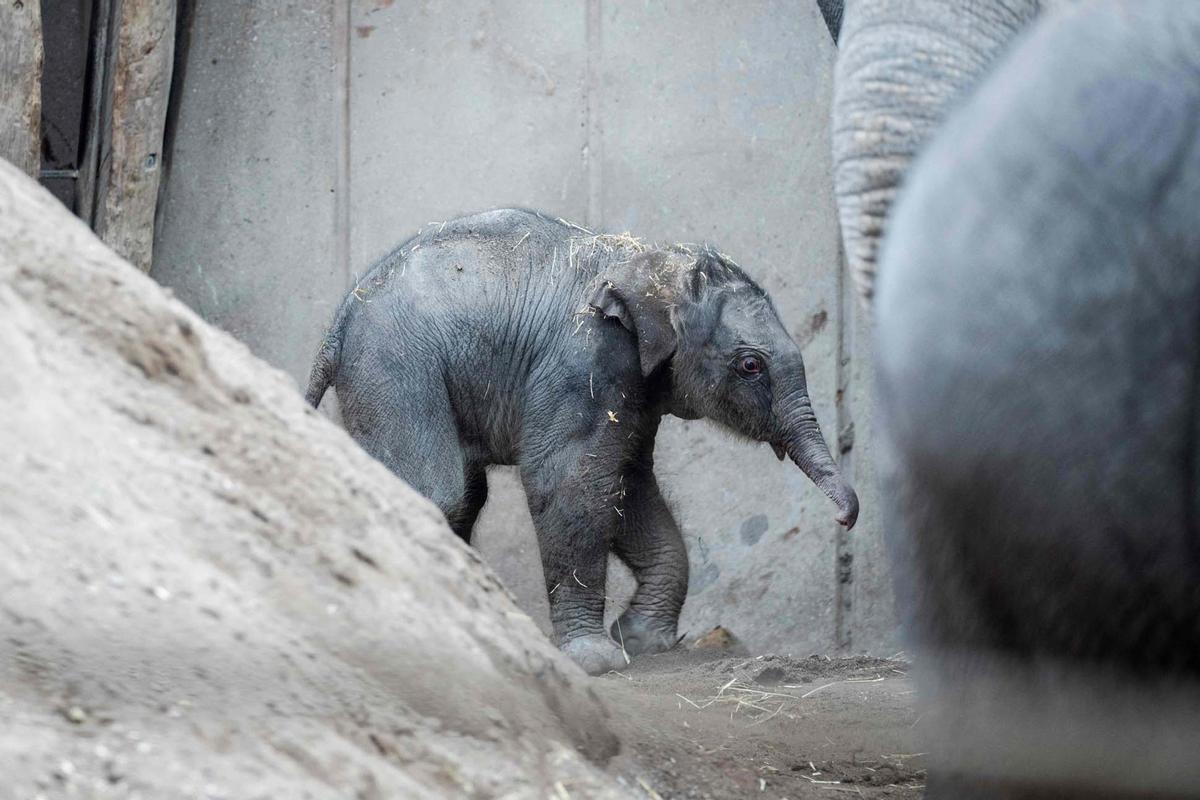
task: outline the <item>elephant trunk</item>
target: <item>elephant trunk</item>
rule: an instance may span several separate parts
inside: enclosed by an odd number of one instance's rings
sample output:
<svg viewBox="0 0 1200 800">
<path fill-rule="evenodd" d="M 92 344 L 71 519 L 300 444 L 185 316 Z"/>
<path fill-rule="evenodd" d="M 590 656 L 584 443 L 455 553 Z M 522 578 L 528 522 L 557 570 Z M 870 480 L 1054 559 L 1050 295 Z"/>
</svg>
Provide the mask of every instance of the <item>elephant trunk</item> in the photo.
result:
<svg viewBox="0 0 1200 800">
<path fill-rule="evenodd" d="M 833 105 L 833 154 L 835 191 L 848 268 L 863 298 L 869 300 L 874 292 L 877 254 L 891 206 L 911 161 L 941 122 L 946 112 L 975 82 L 1017 34 L 1046 6 L 1063 0 L 1028 0 L 952 2 L 945 0 L 860 0 L 848 6 L 841 26 Z"/>
<path fill-rule="evenodd" d="M 838 509 L 835 520 L 848 529 L 853 527 L 858 516 L 859 504 L 856 493 L 845 481 L 827 446 L 819 427 L 807 392 L 797 392 L 779 416 L 783 430 L 779 444 L 796 465 L 835 503 Z"/>
</svg>

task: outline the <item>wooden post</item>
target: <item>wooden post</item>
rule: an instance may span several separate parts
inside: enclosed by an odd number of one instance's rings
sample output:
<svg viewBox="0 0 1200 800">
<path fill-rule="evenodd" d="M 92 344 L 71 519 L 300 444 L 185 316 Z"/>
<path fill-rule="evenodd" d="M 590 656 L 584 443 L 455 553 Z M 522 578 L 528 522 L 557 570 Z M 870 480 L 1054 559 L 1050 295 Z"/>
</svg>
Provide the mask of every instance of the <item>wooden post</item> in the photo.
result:
<svg viewBox="0 0 1200 800">
<path fill-rule="evenodd" d="M 0 4 L 0 158 L 6 159 L 35 179 L 39 176 L 41 161 L 41 85 L 43 54 L 41 27 L 40 0 L 3 0 Z"/>
<path fill-rule="evenodd" d="M 149 271 L 151 265 L 155 212 L 161 171 L 163 136 L 172 73 L 176 14 L 175 0 L 121 0 L 116 25 L 116 60 L 111 82 L 111 124 L 100 164 L 108 163 L 107 173 L 102 168 L 95 212 L 95 228 L 100 237 L 119 254 L 143 271 Z"/>
</svg>

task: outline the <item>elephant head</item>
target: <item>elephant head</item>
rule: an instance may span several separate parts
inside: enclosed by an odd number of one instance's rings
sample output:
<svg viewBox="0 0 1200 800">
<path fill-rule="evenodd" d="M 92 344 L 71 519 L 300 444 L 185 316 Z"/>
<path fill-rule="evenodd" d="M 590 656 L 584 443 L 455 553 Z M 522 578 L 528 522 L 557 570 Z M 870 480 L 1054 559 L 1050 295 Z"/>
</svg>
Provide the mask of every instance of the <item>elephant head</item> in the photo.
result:
<svg viewBox="0 0 1200 800">
<path fill-rule="evenodd" d="M 708 418 L 752 440 L 769 443 L 781 461 L 786 454 L 838 506 L 837 521 L 849 529 L 856 521 L 859 506 L 855 491 L 844 481 L 819 428 L 807 387 L 801 350 L 784 327 L 768 294 L 726 257 L 710 249 L 693 250 L 681 247 L 642 254 L 601 282 L 590 304 L 608 317 L 614 317 L 637 336 L 642 370 L 648 376 L 669 363 L 670 411 L 683 418 Z"/>
<path fill-rule="evenodd" d="M 859 0 L 846 5 L 844 18 L 841 0 L 817 0 L 838 47 L 833 106 L 833 155 L 835 191 L 848 268 L 863 299 L 873 297 L 878 250 L 896 193 L 915 155 L 941 124 L 949 110 L 968 93 L 1015 37 L 1043 12 L 1073 0 Z"/>
</svg>

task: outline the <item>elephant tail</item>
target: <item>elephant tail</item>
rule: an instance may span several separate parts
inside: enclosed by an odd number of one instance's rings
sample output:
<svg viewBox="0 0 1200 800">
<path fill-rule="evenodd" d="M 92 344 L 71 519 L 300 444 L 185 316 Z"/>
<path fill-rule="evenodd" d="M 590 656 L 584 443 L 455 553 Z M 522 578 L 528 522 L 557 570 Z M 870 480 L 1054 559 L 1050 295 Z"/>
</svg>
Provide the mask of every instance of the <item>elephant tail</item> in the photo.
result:
<svg viewBox="0 0 1200 800">
<path fill-rule="evenodd" d="M 333 383 L 339 367 L 343 335 L 351 304 L 348 296 L 338 310 L 327 332 L 323 338 L 311 369 L 309 383 L 305 395 L 306 401 L 314 408 L 318 407 L 329 385 Z"/>
</svg>

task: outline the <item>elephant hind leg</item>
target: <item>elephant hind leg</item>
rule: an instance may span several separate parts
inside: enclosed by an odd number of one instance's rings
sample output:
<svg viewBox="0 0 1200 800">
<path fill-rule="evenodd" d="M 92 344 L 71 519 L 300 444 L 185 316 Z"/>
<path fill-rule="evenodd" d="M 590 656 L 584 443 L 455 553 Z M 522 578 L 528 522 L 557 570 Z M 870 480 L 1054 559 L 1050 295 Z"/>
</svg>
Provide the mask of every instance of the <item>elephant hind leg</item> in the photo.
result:
<svg viewBox="0 0 1200 800">
<path fill-rule="evenodd" d="M 455 534 L 469 543 L 474 524 L 487 496 L 486 476 L 483 465 L 461 442 L 453 409 L 444 388 L 434 379 L 397 386 L 348 381 L 345 399 L 339 387 L 339 399 L 347 429 L 361 447 L 440 509 Z"/>
<path fill-rule="evenodd" d="M 464 467 L 463 491 L 457 502 L 442 509 L 452 530 L 467 543 L 470 544 L 475 523 L 488 497 L 488 487 L 485 467 L 477 462 L 470 462 Z"/>
<path fill-rule="evenodd" d="M 666 651 L 676 644 L 678 619 L 687 593 L 689 569 L 688 558 L 680 529 L 661 494 L 652 471 L 645 469 L 626 476 L 626 495 L 622 518 L 612 544 L 613 551 L 631 570 L 637 582 L 637 588 L 628 608 L 612 626 L 611 634 L 632 655 Z"/>
</svg>

